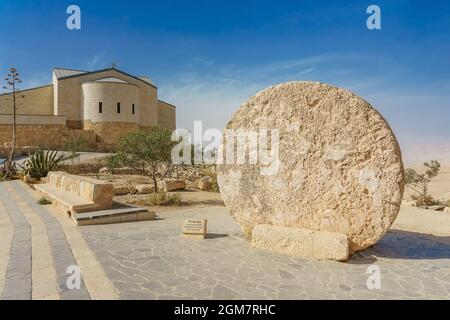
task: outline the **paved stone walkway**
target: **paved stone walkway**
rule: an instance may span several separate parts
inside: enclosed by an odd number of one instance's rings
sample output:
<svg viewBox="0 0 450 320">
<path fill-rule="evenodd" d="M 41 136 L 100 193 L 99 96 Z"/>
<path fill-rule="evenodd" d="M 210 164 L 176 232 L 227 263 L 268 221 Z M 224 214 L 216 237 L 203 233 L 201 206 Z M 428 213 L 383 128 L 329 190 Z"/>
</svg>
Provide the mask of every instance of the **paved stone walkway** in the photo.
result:
<svg viewBox="0 0 450 320">
<path fill-rule="evenodd" d="M 224 208 L 183 209 L 173 213 L 160 213 L 161 220 L 117 225 L 89 226 L 81 229 L 88 243 L 104 267 L 123 299 L 323 299 L 450 299 L 450 238 L 430 236 L 396 230 L 392 230 L 376 246 L 355 255 L 346 263 L 307 260 L 282 256 L 251 249 L 250 243 L 244 239 L 241 230 Z M 182 221 L 187 217 L 208 218 L 209 239 L 199 241 L 180 237 Z M 380 267 L 381 289 L 368 290 L 367 283 L 369 269 Z"/>
<path fill-rule="evenodd" d="M 160 220 L 95 226 L 75 227 L 69 218 L 49 206 L 41 206 L 36 203 L 38 196 L 21 182 L 0 183 L 0 294 L 3 299 L 231 299 L 450 299 L 450 237 L 429 235 L 393 228 L 376 246 L 355 255 L 346 263 L 312 261 L 278 255 L 252 249 L 237 225 L 223 207 L 179 209 L 171 212 L 159 213 Z M 208 218 L 208 237 L 205 241 L 180 238 L 182 220 L 188 217 Z M 80 290 L 69 290 L 65 283 L 69 276 L 66 272 L 69 265 L 78 265 L 82 274 L 82 285 Z M 367 287 L 368 271 L 375 272 L 371 279 L 379 273 L 381 288 L 372 290 Z"/>
<path fill-rule="evenodd" d="M 0 218 L 4 225 L 8 223 L 8 215 L 13 231 L 13 235 L 9 242 L 6 239 L 5 243 L 10 244 L 10 250 L 2 249 L 3 253 L 0 257 L 0 261 L 7 266 L 4 276 L 4 281 L 0 283 L 1 298 L 14 300 L 19 299 L 75 299 L 79 300 L 90 299 L 93 291 L 96 298 L 102 298 L 102 295 L 97 295 L 96 288 L 102 285 L 101 279 L 94 273 L 98 270 L 83 269 L 83 265 L 90 264 L 99 267 L 95 257 L 84 243 L 86 254 L 91 261 L 87 263 L 76 254 L 83 243 L 72 243 L 72 239 L 78 234 L 78 240 L 84 241 L 74 226 L 75 233 L 71 233 L 70 229 L 66 230 L 67 223 L 72 223 L 69 219 L 60 213 L 53 212 L 37 203 L 38 196 L 21 182 L 13 181 L 0 183 Z M 67 280 L 79 267 L 81 272 L 79 287 L 73 288 L 67 286 Z M 86 277 L 98 277 L 91 290 L 85 286 Z M 111 284 L 104 297 L 105 298 L 114 298 L 115 290 Z M 103 279 L 109 280 L 103 274 Z"/>
<path fill-rule="evenodd" d="M 4 184 L 0 184 L 0 197 L 6 212 L 2 210 L 3 214 L 7 213 L 14 229 L 11 245 L 11 249 L 4 282 L 4 288 L 2 294 L 2 299 L 31 299 L 31 290 L 32 286 L 31 271 L 32 267 L 31 238 L 31 230 L 30 225 L 13 198 L 9 197 L 8 191 L 4 188 Z"/>
</svg>

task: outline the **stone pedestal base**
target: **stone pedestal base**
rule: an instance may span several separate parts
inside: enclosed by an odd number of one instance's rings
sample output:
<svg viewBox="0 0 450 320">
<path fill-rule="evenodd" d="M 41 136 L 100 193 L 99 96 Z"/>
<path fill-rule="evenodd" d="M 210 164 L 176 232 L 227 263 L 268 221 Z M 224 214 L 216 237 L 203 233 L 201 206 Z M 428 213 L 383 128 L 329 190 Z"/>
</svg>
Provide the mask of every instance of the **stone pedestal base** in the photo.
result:
<svg viewBox="0 0 450 320">
<path fill-rule="evenodd" d="M 349 243 L 347 235 L 339 233 L 323 231 L 317 231 L 299 228 L 265 225 L 257 225 L 252 232 L 252 244 L 253 248 L 263 249 L 271 252 L 311 259 L 343 261 L 347 260 L 349 255 Z"/>
<path fill-rule="evenodd" d="M 182 234 L 182 237 L 186 239 L 189 239 L 202 240 L 206 238 L 206 235 L 204 234 Z"/>
</svg>

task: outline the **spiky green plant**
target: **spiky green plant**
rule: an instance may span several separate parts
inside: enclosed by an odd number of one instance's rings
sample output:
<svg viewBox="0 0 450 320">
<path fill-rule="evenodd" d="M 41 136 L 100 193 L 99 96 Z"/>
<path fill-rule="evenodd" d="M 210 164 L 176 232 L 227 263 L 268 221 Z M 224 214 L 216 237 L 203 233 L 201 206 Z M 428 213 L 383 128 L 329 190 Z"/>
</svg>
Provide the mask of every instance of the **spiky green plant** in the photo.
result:
<svg viewBox="0 0 450 320">
<path fill-rule="evenodd" d="M 48 172 L 52 171 L 56 169 L 60 163 L 68 158 L 64 153 L 60 153 L 57 151 L 43 150 L 39 150 L 30 156 L 22 167 L 23 174 L 28 174 L 32 177 L 37 178 L 47 177 Z"/>
</svg>

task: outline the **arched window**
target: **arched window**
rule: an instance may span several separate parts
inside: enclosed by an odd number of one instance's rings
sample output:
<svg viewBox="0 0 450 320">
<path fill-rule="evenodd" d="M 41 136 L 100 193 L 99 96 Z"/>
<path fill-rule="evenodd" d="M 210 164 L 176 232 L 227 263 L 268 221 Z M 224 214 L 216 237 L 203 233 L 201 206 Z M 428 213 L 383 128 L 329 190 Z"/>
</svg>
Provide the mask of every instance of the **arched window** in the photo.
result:
<svg viewBox="0 0 450 320">
<path fill-rule="evenodd" d="M 117 113 L 120 114 L 121 112 L 121 106 L 119 101 L 117 104 Z"/>
<path fill-rule="evenodd" d="M 102 102 L 99 102 L 99 112 L 101 115 L 102 111 Z"/>
<path fill-rule="evenodd" d="M 132 113 L 134 116 L 135 112 L 135 104 L 132 104 Z"/>
</svg>

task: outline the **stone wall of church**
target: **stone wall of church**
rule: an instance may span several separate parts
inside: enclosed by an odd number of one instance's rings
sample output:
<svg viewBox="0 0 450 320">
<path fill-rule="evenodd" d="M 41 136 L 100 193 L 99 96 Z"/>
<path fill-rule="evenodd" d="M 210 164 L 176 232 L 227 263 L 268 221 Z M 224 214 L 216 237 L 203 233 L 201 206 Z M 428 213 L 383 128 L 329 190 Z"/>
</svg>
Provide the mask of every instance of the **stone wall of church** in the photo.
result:
<svg viewBox="0 0 450 320">
<path fill-rule="evenodd" d="M 108 82 L 88 82 L 82 84 L 82 94 L 83 98 L 82 102 L 83 118 L 86 122 L 88 120 L 95 123 L 102 122 L 125 122 L 140 123 L 139 88 L 138 86 L 126 83 Z M 120 112 L 118 112 L 118 103 L 120 103 Z M 134 114 L 133 111 L 133 104 L 134 106 Z M 100 108 L 100 102 L 101 104 L 101 111 Z"/>
<path fill-rule="evenodd" d="M 172 105 L 160 100 L 158 100 L 158 125 L 169 128 L 174 130 L 176 127 L 176 110 L 175 106 Z"/>
<path fill-rule="evenodd" d="M 123 123 L 117 122 L 112 123 L 100 122 L 94 123 L 88 120 L 84 122 L 84 130 L 89 130 L 96 134 L 97 138 L 97 147 L 98 151 L 113 151 L 115 147 L 120 140 L 123 136 L 130 132 L 139 130 L 140 128 L 139 124 L 137 123 L 121 122 Z"/>
<path fill-rule="evenodd" d="M 17 125 L 16 130 L 16 145 L 21 146 L 34 146 L 44 148 L 59 148 L 62 144 L 62 137 L 65 130 L 65 126 L 59 125 Z M 0 145 L 2 146 L 6 143 L 12 141 L 12 125 L 0 124 Z"/>
<path fill-rule="evenodd" d="M 16 103 L 16 114 L 31 115 L 53 115 L 53 88 L 52 84 L 47 86 L 41 87 L 25 90 L 18 92 L 18 97 Z M 13 99 L 11 94 L 2 94 L 0 97 L 0 114 L 12 114 Z"/>
<path fill-rule="evenodd" d="M 16 146 L 21 147 L 33 147 L 47 149 L 61 149 L 69 140 L 74 139 L 83 138 L 86 142 L 85 149 L 91 151 L 96 150 L 97 137 L 93 132 L 84 130 L 69 129 L 63 124 L 18 124 L 16 127 Z M 0 149 L 12 141 L 12 125 L 8 124 L 0 123 Z"/>
<path fill-rule="evenodd" d="M 107 77 L 115 77 L 130 83 L 139 87 L 139 100 L 138 104 L 139 112 L 139 121 L 142 126 L 153 126 L 157 125 L 157 120 L 158 116 L 157 111 L 157 88 L 143 80 L 139 80 L 114 70 L 107 70 L 102 72 L 89 73 L 85 75 L 56 80 L 58 91 L 55 103 L 55 109 L 58 115 L 65 115 L 68 121 L 74 122 L 88 120 L 83 118 L 83 113 L 81 109 L 82 101 L 83 97 L 82 92 L 82 84 L 86 82 L 90 82 Z"/>
</svg>

